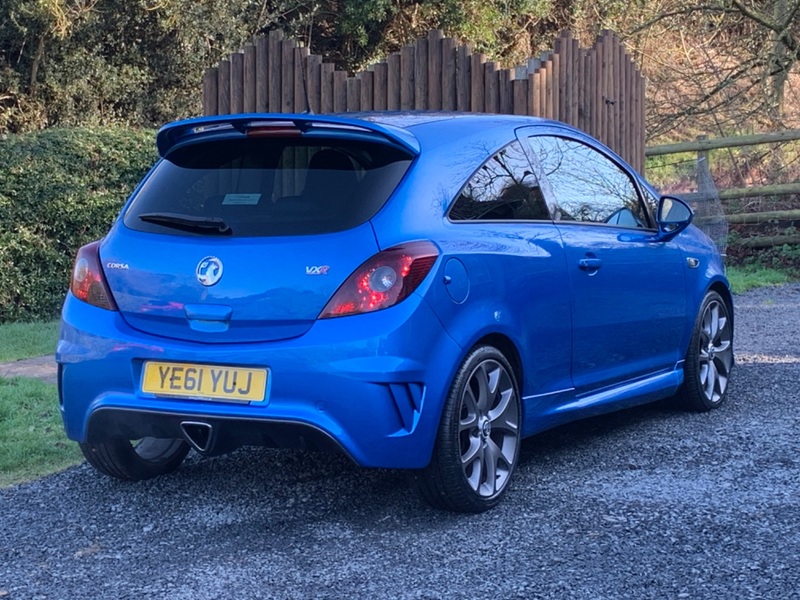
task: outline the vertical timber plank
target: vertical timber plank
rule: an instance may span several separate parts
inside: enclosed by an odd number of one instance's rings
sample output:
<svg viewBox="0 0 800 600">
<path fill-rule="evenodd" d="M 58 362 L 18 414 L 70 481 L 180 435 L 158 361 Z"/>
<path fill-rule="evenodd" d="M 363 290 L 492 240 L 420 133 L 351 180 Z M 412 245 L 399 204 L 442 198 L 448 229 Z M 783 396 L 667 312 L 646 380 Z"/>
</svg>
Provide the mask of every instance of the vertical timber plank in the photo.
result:
<svg viewBox="0 0 800 600">
<path fill-rule="evenodd" d="M 528 79 L 527 77 L 523 79 L 516 79 L 512 81 L 513 114 L 518 115 L 526 115 L 528 111 Z"/>
<path fill-rule="evenodd" d="M 470 111 L 471 107 L 470 102 L 471 98 L 470 81 L 471 72 L 470 49 L 467 45 L 460 45 L 456 50 L 456 110 L 461 111 Z"/>
<path fill-rule="evenodd" d="M 374 110 L 374 73 L 368 70 L 360 73 L 357 76 L 360 81 L 360 110 L 365 111 L 369 111 Z"/>
<path fill-rule="evenodd" d="M 361 82 L 359 78 L 355 77 L 347 77 L 347 103 L 346 112 L 356 112 L 362 110 L 361 105 Z"/>
<path fill-rule="evenodd" d="M 645 163 L 646 137 L 646 89 L 647 81 L 643 74 L 637 70 L 638 90 L 638 104 L 639 108 L 637 117 L 639 152 L 639 171 L 644 173 Z"/>
<path fill-rule="evenodd" d="M 219 62 L 218 71 L 218 114 L 231 114 L 230 89 L 231 65 L 229 60 L 223 60 Z"/>
<path fill-rule="evenodd" d="M 396 111 L 400 109 L 401 93 L 400 94 L 401 84 L 401 57 L 400 53 L 396 52 L 391 54 L 387 57 L 387 98 L 386 109 L 390 111 Z"/>
<path fill-rule="evenodd" d="M 243 112 L 243 86 L 244 54 L 241 52 L 237 52 L 230 55 L 230 110 L 231 114 L 239 114 Z"/>
<path fill-rule="evenodd" d="M 308 108 L 312 113 L 319 113 L 322 111 L 321 106 L 321 84 L 322 58 L 320 55 L 310 54 L 306 59 L 306 85 L 309 105 Z"/>
<path fill-rule="evenodd" d="M 570 71 L 570 88 L 568 92 L 568 100 L 570 107 L 569 111 L 571 120 L 570 122 L 573 126 L 580 127 L 580 120 L 581 92 L 583 85 L 581 78 L 581 67 L 582 63 L 581 50 L 578 42 L 574 37 L 571 41 L 571 61 L 569 69 Z"/>
<path fill-rule="evenodd" d="M 607 109 L 607 119 L 606 142 L 613 150 L 617 150 L 616 140 L 616 136 L 618 129 L 616 107 L 617 102 L 615 85 L 614 50 L 613 39 L 609 31 L 605 44 L 605 53 L 607 58 L 605 78 L 605 101 Z"/>
<path fill-rule="evenodd" d="M 549 75 L 546 68 L 546 62 L 542 62 L 541 67 L 537 70 L 540 76 L 539 83 L 539 90 L 538 94 L 539 98 L 539 113 L 536 115 L 547 118 L 547 93 L 548 79 Z"/>
<path fill-rule="evenodd" d="M 347 111 L 348 97 L 348 81 L 347 72 L 336 70 L 333 73 L 333 112 L 338 113 Z"/>
<path fill-rule="evenodd" d="M 556 85 L 554 74 L 554 60 L 557 55 L 553 55 L 543 63 L 546 71 L 545 86 L 545 101 L 544 105 L 545 111 L 545 116 L 549 119 L 555 119 L 554 102 L 554 89 Z"/>
<path fill-rule="evenodd" d="M 256 86 L 256 105 L 255 110 L 259 112 L 267 112 L 269 108 L 269 39 L 263 36 L 256 39 L 256 70 L 255 74 Z"/>
<path fill-rule="evenodd" d="M 499 93 L 497 87 L 498 78 L 497 77 L 496 64 L 491 61 L 484 63 L 484 98 L 485 112 L 490 113 L 499 113 Z"/>
<path fill-rule="evenodd" d="M 373 96 L 372 100 L 373 106 L 373 110 L 382 111 L 386 110 L 388 103 L 388 64 L 384 62 L 380 62 L 373 66 Z"/>
<path fill-rule="evenodd" d="M 606 85 L 607 59 L 605 48 L 604 39 L 601 34 L 595 46 L 597 54 L 596 58 L 597 62 L 597 95 L 596 100 L 597 118 L 596 123 L 597 129 L 597 133 L 596 137 L 601 141 L 606 142 L 607 119 L 606 98 Z"/>
<path fill-rule="evenodd" d="M 584 84 L 586 89 L 585 92 L 585 102 L 586 118 L 585 131 L 591 135 L 596 137 L 596 118 L 595 113 L 597 92 L 596 91 L 597 87 L 596 54 L 593 47 L 588 49 L 586 56 L 586 63 Z"/>
<path fill-rule="evenodd" d="M 335 65 L 332 63 L 322 63 L 320 67 L 320 104 L 319 113 L 330 113 L 334 111 L 334 77 Z"/>
<path fill-rule="evenodd" d="M 482 112 L 486 111 L 485 71 L 486 57 L 484 53 L 475 53 L 470 58 L 470 74 L 471 78 L 470 95 L 471 95 L 470 102 L 471 111 L 476 112 Z"/>
<path fill-rule="evenodd" d="M 549 90 L 548 109 L 552 111 L 552 118 L 556 120 L 562 120 L 561 111 L 561 93 L 562 89 L 561 76 L 561 64 L 562 58 L 560 54 L 554 53 L 551 59 L 552 68 L 551 75 L 551 80 L 552 84 Z"/>
<path fill-rule="evenodd" d="M 442 43 L 443 34 L 441 30 L 430 30 L 428 38 L 428 104 L 427 108 L 431 110 L 441 110 L 442 106 Z"/>
<path fill-rule="evenodd" d="M 209 116 L 218 114 L 218 93 L 217 89 L 218 83 L 218 67 L 205 68 L 203 83 L 203 115 Z"/>
<path fill-rule="evenodd" d="M 579 49 L 578 58 L 578 66 L 579 72 L 577 81 L 579 86 L 578 109 L 578 122 L 579 126 L 582 130 L 587 131 L 588 116 L 587 105 L 587 79 L 586 72 L 588 56 L 584 49 Z"/>
<path fill-rule="evenodd" d="M 428 67 L 428 56 L 429 46 L 427 38 L 419 38 L 416 43 L 414 77 L 415 94 L 414 107 L 417 110 L 425 110 L 429 108 L 428 103 L 428 78 L 429 74 Z"/>
<path fill-rule="evenodd" d="M 532 116 L 541 116 L 540 111 L 540 104 L 539 100 L 540 98 L 539 89 L 541 85 L 541 78 L 539 70 L 538 68 L 529 74 L 528 79 L 529 84 L 528 93 L 529 98 L 528 105 L 528 114 Z"/>
<path fill-rule="evenodd" d="M 280 112 L 285 113 L 290 113 L 294 111 L 294 78 L 295 74 L 294 61 L 295 56 L 294 52 L 295 48 L 295 44 L 289 40 L 281 40 L 281 105 Z"/>
<path fill-rule="evenodd" d="M 441 62 L 442 66 L 441 83 L 442 88 L 441 105 L 442 110 L 449 111 L 455 110 L 457 101 L 456 98 L 456 78 L 457 74 L 456 57 L 456 43 L 453 38 L 447 37 L 441 40 Z"/>
<path fill-rule="evenodd" d="M 602 105 L 603 101 L 602 94 L 602 57 L 600 52 L 600 48 L 597 43 L 591 48 L 592 57 L 592 95 L 591 99 L 592 123 L 592 129 L 590 133 L 598 139 L 601 139 L 602 131 L 601 122 L 603 115 Z"/>
<path fill-rule="evenodd" d="M 509 69 L 501 69 L 497 71 L 497 75 L 499 98 L 499 112 L 503 114 L 513 114 L 513 108 L 512 83 L 513 70 Z"/>
<path fill-rule="evenodd" d="M 556 41 L 554 53 L 554 63 L 557 67 L 556 74 L 558 85 L 554 87 L 556 94 L 557 104 L 554 108 L 559 116 L 558 119 L 565 122 L 569 122 L 569 105 L 567 88 L 569 83 L 569 70 L 571 55 L 571 33 L 564 30 Z"/>
<path fill-rule="evenodd" d="M 292 112 L 299 113 L 306 112 L 310 107 L 307 98 L 307 81 L 306 64 L 309 54 L 309 48 L 296 46 L 294 49 L 294 82 L 293 105 Z"/>
<path fill-rule="evenodd" d="M 415 106 L 415 46 L 405 46 L 401 49 L 400 58 L 400 69 L 401 73 L 400 94 L 400 110 L 412 110 Z"/>
<path fill-rule="evenodd" d="M 268 42 L 268 111 L 273 112 L 281 112 L 282 108 L 282 98 L 281 94 L 282 86 L 282 32 L 278 30 L 269 31 Z"/>
<path fill-rule="evenodd" d="M 630 125 L 631 119 L 627 117 L 629 109 L 627 99 L 626 74 L 627 58 L 625 55 L 624 47 L 619 39 L 615 37 L 615 53 L 617 97 L 616 109 L 617 119 L 617 152 L 627 161 L 631 159 L 630 149 L 628 145 L 628 140 L 627 131 Z"/>
<path fill-rule="evenodd" d="M 256 111 L 256 46 L 249 44 L 244 47 L 243 84 L 243 112 L 250 113 Z"/>
</svg>

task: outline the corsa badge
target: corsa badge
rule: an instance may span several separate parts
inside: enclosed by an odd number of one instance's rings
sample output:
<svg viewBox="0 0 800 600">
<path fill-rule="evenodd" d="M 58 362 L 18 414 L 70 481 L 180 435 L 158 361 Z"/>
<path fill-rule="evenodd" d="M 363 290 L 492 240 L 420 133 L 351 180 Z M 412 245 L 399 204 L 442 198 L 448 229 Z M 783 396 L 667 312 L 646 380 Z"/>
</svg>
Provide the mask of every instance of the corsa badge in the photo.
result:
<svg viewBox="0 0 800 600">
<path fill-rule="evenodd" d="M 211 286 L 215 284 L 221 279 L 223 271 L 223 266 L 221 260 L 218 258 L 213 256 L 209 256 L 202 259 L 198 264 L 196 268 L 196 277 L 199 283 L 205 286 Z"/>
</svg>

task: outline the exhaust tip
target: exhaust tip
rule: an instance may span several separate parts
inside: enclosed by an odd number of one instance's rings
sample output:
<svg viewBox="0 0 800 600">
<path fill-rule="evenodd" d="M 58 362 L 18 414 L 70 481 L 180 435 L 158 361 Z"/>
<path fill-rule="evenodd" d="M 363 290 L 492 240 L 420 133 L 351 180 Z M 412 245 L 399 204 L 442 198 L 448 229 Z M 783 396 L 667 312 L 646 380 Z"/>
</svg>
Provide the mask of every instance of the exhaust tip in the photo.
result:
<svg viewBox="0 0 800 600">
<path fill-rule="evenodd" d="M 185 438 L 194 449 L 199 452 L 205 454 L 211 449 L 213 428 L 209 423 L 188 421 L 183 421 L 180 425 Z"/>
</svg>

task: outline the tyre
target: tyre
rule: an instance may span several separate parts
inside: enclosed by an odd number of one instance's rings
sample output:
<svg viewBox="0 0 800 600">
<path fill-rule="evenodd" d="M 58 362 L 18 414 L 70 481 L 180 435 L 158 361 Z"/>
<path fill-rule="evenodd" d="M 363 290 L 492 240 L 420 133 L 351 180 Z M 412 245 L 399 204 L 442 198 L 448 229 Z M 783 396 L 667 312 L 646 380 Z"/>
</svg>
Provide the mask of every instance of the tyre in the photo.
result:
<svg viewBox="0 0 800 600">
<path fill-rule="evenodd" d="M 734 363 L 733 346 L 733 323 L 727 304 L 718 293 L 710 290 L 705 297 L 697 317 L 685 361 L 684 372 L 684 383 L 679 396 L 688 409 L 703 412 L 719 407 L 726 398 L 730 373 Z"/>
<path fill-rule="evenodd" d="M 498 504 L 509 485 L 518 460 L 520 443 L 521 406 L 518 385 L 512 368 L 501 352 L 490 346 L 479 346 L 472 350 L 457 372 L 444 407 L 431 462 L 425 469 L 414 472 L 413 478 L 420 495 L 434 507 L 451 511 L 476 513 L 484 511 Z"/>
<path fill-rule="evenodd" d="M 81 443 L 80 447 L 86 459 L 94 468 L 106 475 L 123 480 L 136 481 L 148 479 L 173 472 L 181 465 L 190 448 L 184 440 L 147 437 L 135 443 L 119 437 L 98 443 Z"/>
</svg>

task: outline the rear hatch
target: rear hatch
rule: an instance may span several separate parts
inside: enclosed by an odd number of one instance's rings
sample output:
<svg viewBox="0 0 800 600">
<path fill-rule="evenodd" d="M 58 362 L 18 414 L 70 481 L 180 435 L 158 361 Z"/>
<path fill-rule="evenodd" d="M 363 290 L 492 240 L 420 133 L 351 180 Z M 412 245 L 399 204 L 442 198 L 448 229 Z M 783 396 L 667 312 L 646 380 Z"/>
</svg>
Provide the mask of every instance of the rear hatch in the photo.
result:
<svg viewBox="0 0 800 600">
<path fill-rule="evenodd" d="M 132 327 L 155 335 L 207 343 L 271 341 L 299 336 L 309 329 L 336 290 L 357 267 L 379 250 L 369 220 L 390 197 L 409 167 L 414 153 L 406 139 L 396 140 L 384 133 L 340 123 L 328 128 L 329 120 L 312 129 L 290 121 L 260 121 L 255 125 L 238 122 L 235 127 L 220 126 L 218 117 L 211 128 L 198 127 L 159 134 L 159 148 L 164 157 L 134 196 L 123 217 L 101 246 L 101 258 L 106 277 L 124 320 Z"/>
</svg>

